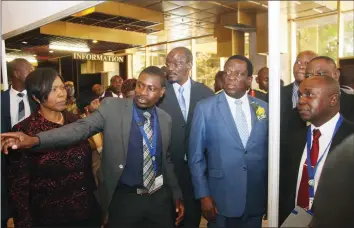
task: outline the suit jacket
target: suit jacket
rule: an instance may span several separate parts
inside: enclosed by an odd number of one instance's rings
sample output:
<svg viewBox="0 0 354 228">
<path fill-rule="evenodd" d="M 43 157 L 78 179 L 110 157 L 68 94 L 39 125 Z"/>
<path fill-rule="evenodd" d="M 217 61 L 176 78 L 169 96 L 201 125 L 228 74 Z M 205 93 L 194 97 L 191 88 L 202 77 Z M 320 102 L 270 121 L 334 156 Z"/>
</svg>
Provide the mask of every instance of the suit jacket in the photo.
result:
<svg viewBox="0 0 354 228">
<path fill-rule="evenodd" d="M 3 219 L 5 219 L 9 216 L 10 212 L 8 201 L 7 183 L 6 179 L 7 179 L 6 175 L 7 171 L 7 158 L 2 152 L 1 154 L 1 203 L 2 212 L 1 214 Z M 12 128 L 11 123 L 10 99 L 10 89 L 1 92 L 1 133 L 9 132 Z M 28 98 L 30 107 L 31 109 L 31 113 L 35 111 L 37 108 L 36 104 L 33 100 L 32 98 Z"/>
<path fill-rule="evenodd" d="M 215 202 L 220 215 L 227 217 L 240 217 L 244 215 L 253 216 L 262 216 L 265 210 L 267 179 L 268 137 L 268 118 L 258 119 L 254 109 L 251 105 L 251 110 L 252 130 L 245 149 L 242 143 L 224 92 L 219 94 L 204 100 L 199 103 L 196 108 L 192 124 L 191 132 L 189 156 L 189 164 L 196 197 L 200 198 L 211 195 Z M 250 104 L 254 102 L 264 109 L 265 115 L 268 113 L 268 105 L 263 101 L 253 97 L 248 96 Z M 203 153 L 207 148 L 207 154 Z"/>
<path fill-rule="evenodd" d="M 39 133 L 40 143 L 40 147 L 52 147 L 65 146 L 86 139 L 99 132 L 103 132 L 103 146 L 101 166 L 98 172 L 98 178 L 101 183 L 97 190 L 96 195 L 102 207 L 103 211 L 107 211 L 126 163 L 129 140 L 131 123 L 133 114 L 133 101 L 130 99 L 105 98 L 98 110 L 93 113 L 86 118 L 77 121 L 71 124 L 45 132 Z M 174 171 L 174 167 L 171 162 L 171 158 L 169 150 L 171 135 L 171 128 L 172 124 L 170 116 L 162 110 L 157 107 L 157 112 L 162 139 L 162 170 L 164 181 L 164 185 L 172 189 L 173 199 L 182 199 L 182 195 Z"/>
<path fill-rule="evenodd" d="M 321 178 L 319 182 L 319 189 L 316 194 L 316 198 L 313 203 L 316 207 L 316 212 L 314 215 L 311 227 L 316 228 L 348 227 L 354 227 L 354 218 L 353 214 L 354 208 L 354 199 L 353 195 L 354 189 L 353 175 L 354 171 L 354 133 L 348 137 L 339 145 L 338 145 L 328 157 L 322 172 Z"/>
<path fill-rule="evenodd" d="M 183 115 L 181 110 L 174 90 L 173 85 L 168 82 L 166 84 L 166 90 L 165 95 L 162 99 L 158 106 L 160 108 L 167 112 L 171 116 L 172 120 L 171 149 L 170 147 L 172 161 L 175 166 L 177 175 L 179 179 L 184 177 L 182 176 L 183 170 L 184 157 L 188 150 L 188 141 L 190 132 L 191 124 L 194 112 L 195 107 L 198 101 L 203 99 L 214 95 L 211 89 L 201 83 L 191 80 L 191 86 L 190 103 L 187 121 L 184 120 Z"/>
<path fill-rule="evenodd" d="M 287 217 L 295 207 L 296 191 L 298 174 L 301 158 L 306 144 L 307 128 L 301 128 L 298 132 L 294 133 L 289 141 L 281 146 L 280 155 L 280 175 L 279 214 L 279 224 L 282 224 Z M 327 156 L 331 156 L 333 149 L 339 144 L 348 136 L 354 132 L 354 125 L 346 120 L 344 120 L 334 137 Z M 315 210 L 316 206 L 314 203 L 313 210 Z M 320 191 L 320 185 L 317 189 L 317 191 Z M 325 160 L 325 165 L 327 162 Z"/>
</svg>

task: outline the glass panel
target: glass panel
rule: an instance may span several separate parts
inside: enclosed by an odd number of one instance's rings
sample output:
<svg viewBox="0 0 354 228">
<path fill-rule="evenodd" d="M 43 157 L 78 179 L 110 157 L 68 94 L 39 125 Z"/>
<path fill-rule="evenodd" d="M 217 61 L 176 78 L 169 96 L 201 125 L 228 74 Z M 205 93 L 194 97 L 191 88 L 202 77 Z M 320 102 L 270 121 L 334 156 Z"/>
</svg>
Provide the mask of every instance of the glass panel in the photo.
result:
<svg viewBox="0 0 354 228">
<path fill-rule="evenodd" d="M 166 44 L 163 44 L 159 45 L 147 47 L 147 52 L 148 60 L 147 65 L 150 66 L 156 66 L 161 67 L 165 65 L 165 61 L 167 53 L 167 46 Z"/>
<path fill-rule="evenodd" d="M 328 56 L 332 58 L 336 61 L 337 57 L 338 49 L 338 15 L 332 15 L 296 22 L 297 36 L 297 53 L 306 50 L 310 50 L 314 51 L 320 55 Z"/>
<path fill-rule="evenodd" d="M 354 11 L 350 11 L 348 12 L 343 13 L 343 31 L 344 29 L 343 36 L 344 36 L 342 40 L 343 40 L 343 56 L 340 57 L 345 57 L 354 56 Z"/>
<path fill-rule="evenodd" d="M 206 37 L 204 38 L 196 39 L 196 60 L 197 68 L 196 81 L 203 83 L 212 89 L 213 89 L 215 75 L 220 69 L 220 57 L 217 56 L 217 40 L 213 37 Z"/>
<path fill-rule="evenodd" d="M 145 48 L 139 48 L 133 56 L 133 65 L 132 63 L 133 71 L 133 78 L 138 78 L 138 77 L 140 73 L 145 67 Z"/>
<path fill-rule="evenodd" d="M 169 50 L 168 51 L 172 50 L 173 48 L 180 47 L 185 47 L 191 50 L 191 40 L 189 39 L 190 40 L 186 40 L 175 42 L 169 43 L 169 48 L 168 48 Z"/>
</svg>

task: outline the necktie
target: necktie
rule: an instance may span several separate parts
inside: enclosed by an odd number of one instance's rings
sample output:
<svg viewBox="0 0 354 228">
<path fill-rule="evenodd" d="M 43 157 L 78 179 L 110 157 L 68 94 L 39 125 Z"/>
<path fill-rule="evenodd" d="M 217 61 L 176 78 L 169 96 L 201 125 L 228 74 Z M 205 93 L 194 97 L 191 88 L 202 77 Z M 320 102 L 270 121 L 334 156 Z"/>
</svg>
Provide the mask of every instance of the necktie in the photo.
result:
<svg viewBox="0 0 354 228">
<path fill-rule="evenodd" d="M 297 198 L 297 205 L 305 209 L 309 209 L 309 180 L 307 166 L 307 161 L 306 159 L 303 165 L 303 170 Z M 321 132 L 317 129 L 313 129 L 313 138 L 312 145 L 310 153 L 311 155 L 311 166 L 315 166 L 317 162 L 319 151 L 319 137 L 321 136 Z"/>
<path fill-rule="evenodd" d="M 23 99 L 24 93 L 18 93 L 17 96 L 21 98 L 20 103 L 19 101 L 18 114 L 18 122 L 24 118 L 25 114 L 25 110 L 24 103 Z"/>
<path fill-rule="evenodd" d="M 143 114 L 146 119 L 144 122 L 144 130 L 146 134 L 149 141 L 149 142 L 146 142 L 144 138 L 143 141 L 143 183 L 144 187 L 150 192 L 153 189 L 154 185 L 155 177 L 155 173 L 153 165 L 153 159 L 155 159 L 156 158 L 152 158 L 148 147 L 148 143 L 152 146 L 152 141 L 153 133 L 151 125 L 151 120 L 150 122 L 151 114 L 148 112 L 144 112 Z"/>
<path fill-rule="evenodd" d="M 298 97 L 298 89 L 297 89 L 293 91 L 292 98 L 292 105 L 293 103 L 292 107 L 294 108 L 297 107 Z"/>
<path fill-rule="evenodd" d="M 244 147 L 246 147 L 249 135 L 247 123 L 245 115 L 242 109 L 242 102 L 241 100 L 237 100 L 235 101 L 236 105 L 236 110 L 235 121 L 237 128 L 239 134 Z"/>
<path fill-rule="evenodd" d="M 183 94 L 184 89 L 181 85 L 180 88 L 177 90 L 179 91 L 178 102 L 183 116 L 185 121 L 186 121 L 187 117 L 187 113 L 185 100 Z"/>
</svg>

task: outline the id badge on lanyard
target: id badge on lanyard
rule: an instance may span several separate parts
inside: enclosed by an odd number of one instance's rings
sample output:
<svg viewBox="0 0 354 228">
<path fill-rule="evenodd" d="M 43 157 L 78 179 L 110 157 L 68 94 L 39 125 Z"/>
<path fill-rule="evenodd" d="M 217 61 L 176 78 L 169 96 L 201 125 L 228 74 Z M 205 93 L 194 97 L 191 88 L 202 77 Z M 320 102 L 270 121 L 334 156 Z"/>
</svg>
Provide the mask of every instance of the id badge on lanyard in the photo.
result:
<svg viewBox="0 0 354 228">
<path fill-rule="evenodd" d="M 309 183 L 308 181 L 309 187 L 309 208 L 310 210 L 313 204 L 315 193 L 315 188 L 314 190 L 315 184 L 315 177 L 318 166 L 322 161 L 325 156 L 325 155 L 329 150 L 329 146 L 330 146 L 335 135 L 342 123 L 344 119 L 341 115 L 340 116 L 336 124 L 331 140 L 327 146 L 324 152 L 314 167 L 311 164 L 311 127 L 308 128 L 307 137 L 307 163 L 308 175 Z"/>
</svg>

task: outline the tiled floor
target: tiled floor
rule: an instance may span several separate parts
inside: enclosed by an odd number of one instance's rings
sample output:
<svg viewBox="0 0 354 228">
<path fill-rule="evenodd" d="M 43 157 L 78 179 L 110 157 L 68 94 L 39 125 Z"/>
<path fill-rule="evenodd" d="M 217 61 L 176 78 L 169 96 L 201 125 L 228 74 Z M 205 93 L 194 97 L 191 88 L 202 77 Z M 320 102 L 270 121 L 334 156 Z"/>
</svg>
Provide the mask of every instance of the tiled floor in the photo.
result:
<svg viewBox="0 0 354 228">
<path fill-rule="evenodd" d="M 207 221 L 203 218 L 201 219 L 200 228 L 206 228 L 207 226 Z M 267 220 L 263 220 L 262 225 L 262 227 L 268 227 L 268 223 Z"/>
</svg>

